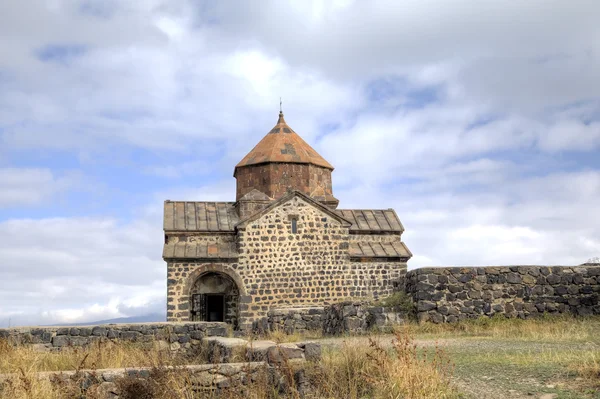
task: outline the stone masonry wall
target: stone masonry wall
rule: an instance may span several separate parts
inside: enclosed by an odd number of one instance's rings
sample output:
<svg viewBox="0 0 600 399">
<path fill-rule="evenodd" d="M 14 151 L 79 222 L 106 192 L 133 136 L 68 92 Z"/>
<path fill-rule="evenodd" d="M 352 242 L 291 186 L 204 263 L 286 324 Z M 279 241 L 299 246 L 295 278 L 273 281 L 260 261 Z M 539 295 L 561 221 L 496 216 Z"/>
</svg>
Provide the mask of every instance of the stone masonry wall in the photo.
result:
<svg viewBox="0 0 600 399">
<path fill-rule="evenodd" d="M 389 307 L 375 306 L 362 302 L 346 301 L 323 307 L 313 307 L 274 309 L 269 311 L 267 316 L 255 323 L 254 331 L 260 333 L 271 331 L 282 331 L 287 334 L 313 332 L 321 332 L 325 335 L 338 335 L 348 333 L 358 334 L 365 333 L 375 328 L 380 329 L 403 323 L 410 318 L 408 314 L 400 309 Z"/>
<path fill-rule="evenodd" d="M 161 369 L 168 373 L 185 373 L 187 382 L 191 385 L 194 391 L 199 393 L 200 397 L 214 397 L 217 393 L 232 387 L 239 388 L 265 375 L 269 377 L 273 384 L 274 389 L 284 389 L 279 384 L 281 376 L 277 369 L 264 362 L 246 362 L 242 363 L 188 365 Z M 123 378 L 144 380 L 153 378 L 153 369 L 148 367 L 129 367 L 131 368 L 65 371 L 57 372 L 41 372 L 34 375 L 41 380 L 47 380 L 62 387 L 71 386 L 81 389 L 90 396 L 84 394 L 80 397 L 91 397 L 101 399 L 119 399 L 119 397 L 131 397 L 132 392 L 122 393 L 118 382 Z M 0 391 L 2 390 L 2 386 L 12 380 L 21 378 L 20 374 L 0 374 Z M 303 369 L 300 365 L 297 370 L 296 375 L 304 376 Z M 146 394 L 139 397 L 150 397 Z"/>
<path fill-rule="evenodd" d="M 190 320 L 190 312 L 191 308 L 190 299 L 190 295 L 199 277 L 203 274 L 209 272 L 216 272 L 225 274 L 230 277 L 234 281 L 238 288 L 239 297 L 238 302 L 238 313 L 247 309 L 248 298 L 244 295 L 245 287 L 237 272 L 239 266 L 237 262 L 225 262 L 217 260 L 213 262 L 207 261 L 197 262 L 191 261 L 173 262 L 167 262 L 167 321 L 172 322 L 184 322 Z"/>
<path fill-rule="evenodd" d="M 272 331 L 282 331 L 287 334 L 300 333 L 304 333 L 308 331 L 321 331 L 323 327 L 323 321 L 324 307 L 319 307 L 290 308 L 280 309 L 273 309 L 268 312 L 267 316 L 257 321 L 253 327 L 253 331 L 261 333 Z"/>
<path fill-rule="evenodd" d="M 290 188 L 297 190 L 309 196 L 324 196 L 328 198 L 332 198 L 332 189 L 331 170 L 325 168 L 307 164 L 293 163 L 269 163 L 271 164 L 255 165 L 242 167 L 237 169 L 236 173 L 237 187 L 237 192 L 236 199 L 238 200 L 254 189 L 259 191 L 274 199 L 278 199 L 286 194 Z"/>
<path fill-rule="evenodd" d="M 186 350 L 197 344 L 205 337 L 220 336 L 227 336 L 228 332 L 226 323 L 197 322 L 199 323 L 155 323 L 133 324 L 114 324 L 91 326 L 53 327 L 26 327 L 7 329 L 0 329 L 0 339 L 5 339 L 14 344 L 23 345 L 35 345 L 39 349 L 58 349 L 71 346 L 85 346 L 101 339 L 141 342 L 162 342 L 173 350 Z"/>
<path fill-rule="evenodd" d="M 239 231 L 239 248 L 240 254 L 238 272 L 242 278 L 251 302 L 248 311 L 240 316 L 251 322 L 264 317 L 271 308 L 295 306 L 313 306 L 322 305 L 350 295 L 349 289 L 352 284 L 348 280 L 348 229 L 342 226 L 337 220 L 298 197 L 294 197 L 251 223 L 245 229 Z M 291 232 L 291 216 L 297 217 L 297 234 Z"/>
<path fill-rule="evenodd" d="M 378 262 L 366 263 L 350 262 L 348 251 L 349 243 L 349 231 L 338 220 L 298 197 L 294 197 L 251 223 L 243 230 L 239 230 L 239 262 L 235 267 L 245 286 L 250 300 L 248 310 L 240 313 L 240 318 L 244 319 L 249 325 L 267 315 L 271 308 L 291 307 L 323 306 L 350 298 L 371 298 L 391 294 L 394 290 L 393 284 L 386 284 L 389 267 Z M 298 221 L 298 232 L 294 235 L 291 230 L 291 217 L 296 217 Z"/>
<path fill-rule="evenodd" d="M 308 307 L 323 306 L 344 300 L 375 299 L 389 295 L 401 289 L 401 279 L 406 271 L 406 263 L 386 258 L 350 258 L 349 245 L 350 240 L 372 241 L 399 240 L 398 235 L 353 235 L 333 216 L 298 197 L 294 197 L 238 230 L 238 235 L 226 234 L 213 236 L 185 234 L 169 235 L 168 240 L 173 243 L 200 241 L 207 244 L 200 246 L 213 256 L 224 253 L 231 258 L 172 260 L 167 262 L 167 321 L 181 322 L 190 320 L 190 294 L 198 278 L 204 273 L 211 272 L 223 273 L 234 281 L 239 290 L 237 327 L 241 329 L 252 327 L 252 323 L 261 319 L 272 309 L 287 307 Z M 291 217 L 297 218 L 297 233 L 293 234 L 291 230 Z"/>
<path fill-rule="evenodd" d="M 168 234 L 165 243 L 171 244 L 198 243 L 202 248 L 206 248 L 207 252 L 204 257 L 211 257 L 214 253 L 208 253 L 209 250 L 217 254 L 219 250 L 228 249 L 235 245 L 236 238 L 234 234 L 211 234 L 186 232 L 188 233 Z M 193 255 L 195 258 L 198 254 L 194 253 Z M 187 254 L 181 254 L 184 256 Z"/>
<path fill-rule="evenodd" d="M 546 313 L 556 314 L 565 313 L 584 315 L 600 314 L 599 296 L 600 292 L 600 266 L 504 266 L 500 267 L 477 267 L 423 268 L 409 271 L 406 276 L 406 290 L 415 303 L 419 321 L 431 321 L 435 323 L 450 322 L 499 314 L 509 317 L 530 318 Z"/>
<path fill-rule="evenodd" d="M 325 307 L 322 318 L 322 330 L 324 335 L 338 335 L 350 333 L 355 334 L 367 333 L 375 328 L 382 329 L 388 328 L 394 325 L 402 324 L 409 319 L 409 314 L 398 309 L 374 306 L 358 302 L 342 302 Z"/>
<path fill-rule="evenodd" d="M 399 258 L 394 259 L 382 259 L 376 260 L 370 257 L 363 258 L 356 257 L 351 258 L 350 271 L 353 278 L 353 284 L 367 286 L 374 300 L 390 295 L 397 291 L 402 290 L 404 286 L 404 276 L 407 270 L 407 263 L 399 260 Z M 370 243 L 389 243 L 399 241 L 401 237 L 397 234 L 349 234 L 349 242 Z"/>
</svg>

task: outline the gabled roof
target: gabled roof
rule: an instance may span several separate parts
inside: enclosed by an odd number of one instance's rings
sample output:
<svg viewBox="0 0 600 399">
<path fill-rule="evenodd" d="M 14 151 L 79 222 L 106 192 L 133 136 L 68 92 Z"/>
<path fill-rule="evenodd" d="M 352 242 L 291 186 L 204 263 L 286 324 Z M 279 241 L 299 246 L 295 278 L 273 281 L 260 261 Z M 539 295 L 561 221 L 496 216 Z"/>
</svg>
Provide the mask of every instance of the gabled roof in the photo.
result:
<svg viewBox="0 0 600 399">
<path fill-rule="evenodd" d="M 357 233 L 363 232 L 367 233 L 388 232 L 402 233 L 404 228 L 397 215 L 393 209 L 381 210 L 370 209 L 366 210 L 352 209 L 337 209 L 335 212 L 351 222 L 350 232 Z"/>
<path fill-rule="evenodd" d="M 350 227 L 351 222 L 335 212 L 326 206 L 304 194 L 298 191 L 291 191 L 291 192 L 282 197 L 260 211 L 241 221 L 234 227 L 239 228 L 245 228 L 249 222 L 250 223 L 268 213 L 276 207 L 284 203 L 297 196 L 340 222 L 345 227 Z"/>
<path fill-rule="evenodd" d="M 298 163 L 311 164 L 324 167 L 333 170 L 333 166 L 330 164 L 296 133 L 288 126 L 284 119 L 283 114 L 280 112 L 278 121 L 274 128 L 236 165 L 235 169 L 246 166 L 272 162 L 277 163 Z"/>
<path fill-rule="evenodd" d="M 164 231 L 180 231 L 213 232 L 233 232 L 235 224 L 239 223 L 239 218 L 232 202 L 203 202 L 171 201 L 167 200 L 164 204 Z"/>
</svg>

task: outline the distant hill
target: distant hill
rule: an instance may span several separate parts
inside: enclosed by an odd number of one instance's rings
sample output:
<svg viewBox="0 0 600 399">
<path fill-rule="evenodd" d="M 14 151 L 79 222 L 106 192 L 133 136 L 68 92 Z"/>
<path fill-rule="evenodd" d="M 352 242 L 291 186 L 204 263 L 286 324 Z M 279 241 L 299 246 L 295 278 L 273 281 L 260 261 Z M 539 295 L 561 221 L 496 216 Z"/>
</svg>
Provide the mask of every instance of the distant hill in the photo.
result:
<svg viewBox="0 0 600 399">
<path fill-rule="evenodd" d="M 90 325 L 113 324 L 121 324 L 140 323 L 161 322 L 165 322 L 166 318 L 164 314 L 153 313 L 153 314 L 142 315 L 140 316 L 126 317 L 110 319 L 96 321 L 77 323 L 72 323 L 52 324 L 52 326 L 83 326 Z"/>
</svg>

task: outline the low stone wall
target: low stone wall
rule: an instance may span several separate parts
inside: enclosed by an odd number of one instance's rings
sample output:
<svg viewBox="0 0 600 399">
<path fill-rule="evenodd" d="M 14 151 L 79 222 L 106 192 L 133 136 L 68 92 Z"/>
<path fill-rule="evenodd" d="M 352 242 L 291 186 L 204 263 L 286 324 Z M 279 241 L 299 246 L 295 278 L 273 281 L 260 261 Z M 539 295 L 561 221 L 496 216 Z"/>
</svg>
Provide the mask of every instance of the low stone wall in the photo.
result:
<svg viewBox="0 0 600 399">
<path fill-rule="evenodd" d="M 133 324 L 114 324 L 79 327 L 29 327 L 6 329 L 0 329 L 0 339 L 6 339 L 13 344 L 22 345 L 36 345 L 37 349 L 59 350 L 64 347 L 85 346 L 101 339 L 142 342 L 156 342 L 169 346 L 171 350 L 185 350 L 196 344 L 200 344 L 203 338 L 213 336 L 228 336 L 228 331 L 226 323 L 206 322 L 188 323 L 155 323 Z"/>
<path fill-rule="evenodd" d="M 321 345 L 313 341 L 289 343 L 277 343 L 273 341 L 263 340 L 254 340 L 250 341 L 238 338 L 209 337 L 203 339 L 209 361 L 213 363 L 226 363 L 238 361 L 267 361 L 269 364 L 276 365 L 289 360 L 299 360 L 318 361 L 321 357 Z"/>
<path fill-rule="evenodd" d="M 525 266 L 424 268 L 409 271 L 406 276 L 406 291 L 413 299 L 416 306 L 417 316 L 420 321 L 430 321 L 435 323 L 452 322 L 472 318 L 502 314 L 508 317 L 530 318 L 546 313 L 569 313 L 579 315 L 600 314 L 599 296 L 600 292 L 600 265 L 589 266 Z"/>
<path fill-rule="evenodd" d="M 396 324 L 402 324 L 408 319 L 408 315 L 404 312 L 397 309 L 381 307 L 382 306 L 372 306 L 359 302 L 344 302 L 328 306 L 324 309 L 323 322 L 323 333 L 326 335 L 338 335 L 346 333 L 360 334 L 365 333 L 376 328 L 383 329 L 390 327 Z"/>
<path fill-rule="evenodd" d="M 282 331 L 287 334 L 300 333 L 304 333 L 308 331 L 318 331 L 322 330 L 323 322 L 324 307 L 319 307 L 287 308 L 269 310 L 268 316 L 255 323 L 254 328 L 255 332 Z"/>
<path fill-rule="evenodd" d="M 263 370 L 268 370 L 267 364 L 263 362 L 254 362 L 250 363 L 209 364 L 199 365 L 189 365 L 178 367 L 166 367 L 162 370 L 169 372 L 189 372 L 191 385 L 198 390 L 212 391 L 228 387 L 237 384 L 242 384 Z M 37 378 L 49 380 L 58 383 L 66 384 L 71 383 L 86 387 L 96 393 L 99 397 L 116 398 L 120 393 L 117 383 L 119 379 L 127 377 L 144 379 L 151 378 L 153 369 L 148 367 L 136 367 L 132 368 L 69 371 L 55 372 L 41 372 L 36 374 Z M 0 386 L 13 378 L 19 378 L 20 374 L 0 374 Z"/>
<path fill-rule="evenodd" d="M 277 367 L 263 361 L 257 362 L 193 365 L 188 365 L 176 367 L 164 367 L 156 371 L 163 373 L 185 373 L 186 384 L 190 384 L 193 391 L 203 397 L 203 392 L 211 397 L 215 393 L 229 389 L 238 389 L 246 385 L 251 381 L 257 381 L 263 376 L 267 378 L 267 383 L 276 391 L 285 392 L 288 387 L 289 371 L 283 372 Z M 140 391 L 140 385 L 122 384 L 123 378 L 144 380 L 156 378 L 153 374 L 156 369 L 145 367 L 136 367 L 124 369 L 108 369 L 53 372 L 42 372 L 35 374 L 35 378 L 48 380 L 64 389 L 69 387 L 74 388 L 72 392 L 79 392 L 84 396 L 90 395 L 91 397 L 105 399 L 117 399 L 122 395 L 128 397 L 137 397 L 146 393 Z M 288 365 L 293 373 L 291 382 L 303 396 L 310 387 L 304 373 L 304 361 L 295 361 Z M 14 379 L 22 379 L 22 374 L 0 374 L 0 387 Z M 127 392 L 122 392 L 122 386 L 128 387 Z"/>
<path fill-rule="evenodd" d="M 260 333 L 272 331 L 282 331 L 287 334 L 300 333 L 319 331 L 326 335 L 337 335 L 345 333 L 361 334 L 373 329 L 389 327 L 395 324 L 403 324 L 408 317 L 406 313 L 396 309 L 370 305 L 362 302 L 344 302 L 323 307 L 291 308 L 276 309 L 269 311 L 268 316 L 260 320 L 254 324 L 254 331 Z"/>
</svg>

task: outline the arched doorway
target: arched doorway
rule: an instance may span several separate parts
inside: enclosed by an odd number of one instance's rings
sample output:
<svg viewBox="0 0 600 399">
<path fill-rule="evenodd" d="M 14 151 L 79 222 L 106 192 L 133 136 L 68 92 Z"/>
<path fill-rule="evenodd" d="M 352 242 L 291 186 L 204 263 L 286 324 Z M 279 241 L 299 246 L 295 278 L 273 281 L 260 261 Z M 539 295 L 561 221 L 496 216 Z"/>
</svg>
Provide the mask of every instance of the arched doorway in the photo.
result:
<svg viewBox="0 0 600 399">
<path fill-rule="evenodd" d="M 233 279 L 224 273 L 214 272 L 208 272 L 199 276 L 192 287 L 190 294 L 190 317 L 191 321 L 212 321 L 225 322 L 237 327 L 238 313 L 239 290 Z"/>
</svg>

